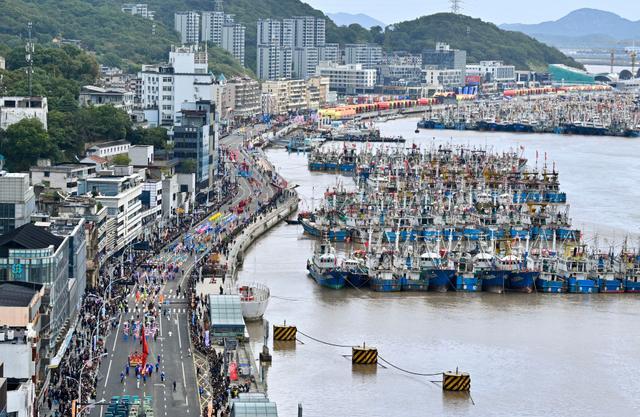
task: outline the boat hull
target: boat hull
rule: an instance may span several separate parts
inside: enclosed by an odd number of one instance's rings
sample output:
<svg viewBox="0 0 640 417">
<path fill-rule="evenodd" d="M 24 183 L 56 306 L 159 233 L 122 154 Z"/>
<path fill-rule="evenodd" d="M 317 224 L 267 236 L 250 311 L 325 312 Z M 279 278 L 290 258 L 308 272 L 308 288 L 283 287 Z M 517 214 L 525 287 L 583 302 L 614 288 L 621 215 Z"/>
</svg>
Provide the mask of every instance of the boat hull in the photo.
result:
<svg viewBox="0 0 640 417">
<path fill-rule="evenodd" d="M 491 270 L 489 271 L 483 271 L 476 274 L 477 277 L 481 279 L 482 286 L 482 291 L 500 294 L 505 292 L 506 285 L 506 281 L 508 277 L 509 273 L 508 271 L 496 270 Z"/>
<path fill-rule="evenodd" d="M 455 276 L 455 270 L 451 269 L 429 269 L 421 272 L 421 279 L 428 279 L 429 283 L 429 290 L 437 292 L 445 292 L 449 290 L 453 285 L 454 280 Z"/>
<path fill-rule="evenodd" d="M 625 293 L 624 285 L 622 280 L 614 279 L 608 280 L 610 279 L 599 279 L 599 293 Z"/>
<path fill-rule="evenodd" d="M 465 276 L 459 275 L 455 277 L 455 290 L 459 292 L 479 292 L 482 290 L 483 280 L 475 276 Z"/>
<path fill-rule="evenodd" d="M 566 292 L 566 287 L 564 281 L 546 279 L 542 278 L 537 278 L 535 282 L 537 292 L 542 293 L 562 293 Z"/>
<path fill-rule="evenodd" d="M 319 228 L 307 221 L 301 220 L 304 232 L 314 237 L 319 238 L 324 237 L 328 238 L 331 242 L 345 242 L 350 234 L 348 230 L 342 229 L 333 230 L 325 231 Z"/>
<path fill-rule="evenodd" d="M 394 279 L 388 279 L 372 278 L 369 284 L 372 290 L 378 292 L 398 292 L 402 290 L 402 284 L 400 280 Z"/>
<path fill-rule="evenodd" d="M 511 271 L 506 282 L 506 288 L 508 291 L 515 292 L 530 293 L 534 291 L 535 281 L 539 277 L 539 272 L 533 271 Z"/>
<path fill-rule="evenodd" d="M 640 282 L 638 281 L 634 281 L 626 278 L 624 282 L 625 292 L 630 293 L 640 293 Z"/>
<path fill-rule="evenodd" d="M 421 279 L 414 280 L 416 279 L 406 279 L 402 284 L 402 291 L 428 291 L 429 287 L 429 278 Z"/>
<path fill-rule="evenodd" d="M 309 272 L 312 277 L 320 286 L 332 289 L 340 289 L 344 287 L 346 282 L 344 277 L 342 273 L 336 269 L 321 272 L 312 267 L 311 266 Z"/>
<path fill-rule="evenodd" d="M 598 293 L 599 289 L 597 284 L 595 280 L 591 279 L 579 279 L 571 276 L 568 280 L 568 292 L 578 294 L 585 294 Z"/>
<path fill-rule="evenodd" d="M 369 275 L 364 272 L 344 272 L 346 282 L 347 286 L 358 288 L 363 288 L 369 285 L 370 279 Z"/>
</svg>

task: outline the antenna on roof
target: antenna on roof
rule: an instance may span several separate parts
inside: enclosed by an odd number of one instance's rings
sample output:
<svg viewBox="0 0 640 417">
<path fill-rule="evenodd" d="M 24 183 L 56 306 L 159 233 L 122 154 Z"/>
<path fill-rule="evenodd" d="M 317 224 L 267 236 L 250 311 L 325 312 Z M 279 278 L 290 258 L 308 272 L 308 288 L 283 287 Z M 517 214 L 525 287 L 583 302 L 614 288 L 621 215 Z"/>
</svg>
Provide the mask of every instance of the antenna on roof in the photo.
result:
<svg viewBox="0 0 640 417">
<path fill-rule="evenodd" d="M 28 23 L 28 41 L 25 47 L 25 60 L 28 65 L 27 71 L 28 77 L 28 83 L 29 97 L 33 96 L 32 95 L 32 83 L 33 63 L 33 59 L 34 45 L 32 41 L 32 23 L 30 20 Z"/>
<path fill-rule="evenodd" d="M 451 8 L 451 13 L 455 14 L 459 14 L 461 12 L 462 6 L 462 0 L 449 0 L 449 1 Z"/>
</svg>

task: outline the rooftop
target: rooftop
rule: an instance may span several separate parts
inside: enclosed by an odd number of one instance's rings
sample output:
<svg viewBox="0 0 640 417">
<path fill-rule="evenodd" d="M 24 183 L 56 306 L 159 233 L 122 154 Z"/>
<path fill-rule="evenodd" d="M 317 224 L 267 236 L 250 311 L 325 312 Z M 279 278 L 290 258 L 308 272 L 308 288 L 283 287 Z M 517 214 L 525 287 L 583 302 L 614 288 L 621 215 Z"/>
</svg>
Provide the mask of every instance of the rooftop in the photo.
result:
<svg viewBox="0 0 640 417">
<path fill-rule="evenodd" d="M 42 284 L 31 283 L 15 281 L 0 281 L 0 307 L 28 307 L 34 295 L 39 292 L 42 287 Z"/>
<path fill-rule="evenodd" d="M 30 223 L 28 223 L 10 232 L 0 236 L 0 257 L 7 257 L 9 249 L 43 249 L 53 245 L 56 250 L 64 240 L 63 238 L 56 236 L 45 230 Z"/>
<path fill-rule="evenodd" d="M 105 142 L 96 144 L 91 147 L 90 149 L 94 149 L 94 148 L 98 149 L 121 145 L 130 145 L 130 142 L 129 142 L 125 140 L 119 140 L 117 141 Z"/>
</svg>

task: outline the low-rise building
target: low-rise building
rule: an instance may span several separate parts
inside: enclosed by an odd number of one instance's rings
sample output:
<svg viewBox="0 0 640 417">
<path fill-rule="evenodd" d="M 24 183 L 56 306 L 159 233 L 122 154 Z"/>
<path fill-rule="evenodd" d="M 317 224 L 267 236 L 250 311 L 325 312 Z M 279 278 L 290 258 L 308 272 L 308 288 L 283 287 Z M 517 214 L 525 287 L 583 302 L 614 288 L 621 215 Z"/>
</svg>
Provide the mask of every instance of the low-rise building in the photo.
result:
<svg viewBox="0 0 640 417">
<path fill-rule="evenodd" d="M 83 86 L 79 95 L 79 99 L 80 105 L 85 107 L 94 106 L 111 105 L 128 113 L 131 114 L 133 110 L 134 100 L 135 93 L 121 88 L 104 88 L 90 85 Z"/>
<path fill-rule="evenodd" d="M 0 280 L 40 284 L 44 286 L 43 309 L 43 321 L 41 325 L 45 330 L 41 336 L 44 344 L 47 348 L 47 357 L 51 357 L 53 353 L 62 341 L 62 336 L 69 323 L 69 293 L 68 289 L 69 281 L 69 238 L 57 236 L 41 227 L 28 223 L 10 232 L 0 236 Z"/>
<path fill-rule="evenodd" d="M 146 167 L 153 164 L 154 160 L 154 145 L 131 145 L 128 151 L 128 155 L 130 160 L 131 165 L 135 167 Z"/>
<path fill-rule="evenodd" d="M 502 61 L 480 61 L 480 64 L 466 65 L 466 75 L 475 75 L 480 76 L 483 81 L 488 82 L 495 82 L 499 83 L 508 82 L 512 82 L 516 80 L 515 66 L 511 65 L 504 65 Z"/>
<path fill-rule="evenodd" d="M 307 83 L 303 80 L 284 80 L 263 81 L 262 88 L 263 94 L 268 97 L 263 101 L 267 107 L 262 109 L 264 114 L 285 114 L 289 112 L 293 112 L 306 109 L 308 108 L 307 95 Z"/>
<path fill-rule="evenodd" d="M 314 95 L 317 90 L 319 105 L 323 105 L 329 102 L 330 86 L 330 79 L 327 77 L 315 76 L 307 79 L 308 91 L 313 93 Z M 309 99 L 308 101 L 311 102 L 315 100 Z"/>
<path fill-rule="evenodd" d="M 156 12 L 148 9 L 148 4 L 144 3 L 124 3 L 121 8 L 122 12 L 135 16 L 139 16 L 150 20 L 154 20 L 155 13 Z"/>
<path fill-rule="evenodd" d="M 107 158 L 112 157 L 116 155 L 123 154 L 128 154 L 131 144 L 124 140 L 115 141 L 100 143 L 96 144 L 90 147 L 86 151 L 86 156 L 98 156 L 103 158 Z"/>
<path fill-rule="evenodd" d="M 78 179 L 95 176 L 96 172 L 96 166 L 92 164 L 60 164 L 51 166 L 49 160 L 40 160 L 38 165 L 30 168 L 30 181 L 32 186 L 41 185 L 46 188 L 50 188 L 57 189 L 66 194 L 77 195 Z"/>
<path fill-rule="evenodd" d="M 0 170 L 0 234 L 7 233 L 23 225 L 31 222 L 31 216 L 35 212 L 36 204 L 36 200 L 33 188 L 30 184 L 29 179 L 29 175 L 24 173 L 5 173 Z"/>
<path fill-rule="evenodd" d="M 333 63 L 323 62 L 316 68 L 316 75 L 329 78 L 330 90 L 349 95 L 371 93 L 374 89 L 376 82 L 376 69 L 364 69 L 361 64 L 344 65 L 340 65 Z"/>
<path fill-rule="evenodd" d="M 464 86 L 464 74 L 461 70 L 455 69 L 439 69 L 434 66 L 431 66 L 424 69 L 425 84 L 429 87 L 440 89 L 449 89 Z"/>
<path fill-rule="evenodd" d="M 11 125 L 27 118 L 35 118 L 41 122 L 45 130 L 47 129 L 48 102 L 46 97 L 24 97 L 12 96 L 10 97 L 0 97 L 0 129 L 5 130 Z"/>
<path fill-rule="evenodd" d="M 4 361 L 1 375 L 9 379 L 6 389 L 6 415 L 29 417 L 33 415 L 36 407 L 35 400 L 35 389 L 45 378 L 45 361 L 41 360 L 42 356 L 45 352 L 41 350 L 39 335 L 41 329 L 40 310 L 44 295 L 44 288 L 42 284 L 21 282 L 1 281 L 0 288 L 0 356 Z"/>
</svg>

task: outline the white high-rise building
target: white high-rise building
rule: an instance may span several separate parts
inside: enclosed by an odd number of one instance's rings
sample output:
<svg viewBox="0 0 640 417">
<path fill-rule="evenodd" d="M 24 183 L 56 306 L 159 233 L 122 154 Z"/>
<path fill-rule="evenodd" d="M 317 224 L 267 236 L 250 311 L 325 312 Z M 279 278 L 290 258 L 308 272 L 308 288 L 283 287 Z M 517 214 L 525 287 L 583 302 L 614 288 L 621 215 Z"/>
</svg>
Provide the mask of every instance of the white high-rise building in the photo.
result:
<svg viewBox="0 0 640 417">
<path fill-rule="evenodd" d="M 315 75 L 315 70 L 319 63 L 319 57 L 318 48 L 314 47 L 302 47 L 293 49 L 292 60 L 292 77 L 300 79 L 307 79 L 310 77 Z"/>
<path fill-rule="evenodd" d="M 257 24 L 257 74 L 262 79 L 274 79 L 294 76 L 298 78 L 307 78 L 314 73 L 319 60 L 319 47 L 325 46 L 325 30 L 326 23 L 324 19 L 311 16 L 297 16 L 281 21 L 270 19 L 260 19 Z M 290 64 L 291 68 L 282 68 Z"/>
<path fill-rule="evenodd" d="M 200 41 L 200 14 L 195 11 L 186 11 L 184 12 L 178 12 L 174 14 L 174 26 L 176 31 L 180 33 L 182 44 L 197 43 Z"/>
<path fill-rule="evenodd" d="M 235 23 L 225 23 L 222 29 L 222 48 L 231 53 L 244 67 L 245 63 L 245 33 L 246 29 L 243 25 Z"/>
<path fill-rule="evenodd" d="M 172 125 L 182 108 L 182 104 L 199 100 L 213 100 L 213 85 L 216 79 L 208 72 L 208 63 L 207 50 L 196 45 L 173 47 L 170 53 L 168 63 L 152 65 L 143 65 L 142 70 L 138 75 L 141 81 L 140 95 L 139 99 L 144 111 L 147 121 L 152 125 Z"/>
<path fill-rule="evenodd" d="M 274 45 L 272 46 L 258 46 L 257 53 L 258 64 L 257 69 L 257 74 L 260 79 L 269 80 L 292 77 L 292 48 Z"/>
<path fill-rule="evenodd" d="M 382 61 L 382 48 L 380 45 L 372 44 L 347 44 L 345 47 L 345 64 L 349 65 L 354 64 L 360 64 L 365 69 L 375 69 Z"/>
<path fill-rule="evenodd" d="M 215 45 L 219 46 L 222 45 L 222 33 L 225 22 L 225 14 L 221 11 L 203 11 L 201 17 L 201 33 L 202 41 L 211 42 Z"/>
</svg>

